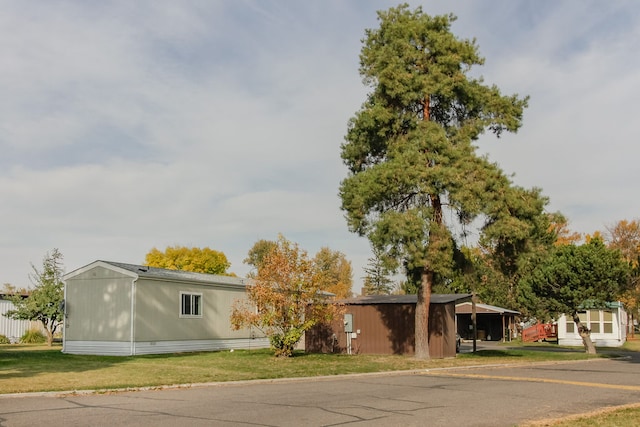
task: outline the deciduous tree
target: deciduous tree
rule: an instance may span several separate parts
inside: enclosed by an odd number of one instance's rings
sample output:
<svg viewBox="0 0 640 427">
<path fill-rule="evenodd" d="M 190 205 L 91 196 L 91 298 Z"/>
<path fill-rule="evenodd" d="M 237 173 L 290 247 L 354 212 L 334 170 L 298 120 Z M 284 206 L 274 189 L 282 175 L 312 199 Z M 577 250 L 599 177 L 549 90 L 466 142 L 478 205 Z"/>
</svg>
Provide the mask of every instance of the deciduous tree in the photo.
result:
<svg viewBox="0 0 640 427">
<path fill-rule="evenodd" d="M 254 281 L 247 289 L 247 299 L 235 301 L 232 309 L 231 322 L 235 329 L 250 326 L 263 331 L 270 339 L 271 346 L 277 356 L 287 357 L 292 355 L 295 347 L 306 330 L 321 322 L 329 321 L 335 311 L 335 307 L 327 302 L 326 296 L 322 292 L 320 274 L 314 263 L 298 245 L 280 236 L 274 247 L 263 258 L 258 267 L 258 271 Z"/>
<path fill-rule="evenodd" d="M 630 324 L 634 324 L 634 319 L 637 319 L 638 311 L 640 307 L 640 222 L 637 220 L 620 220 L 619 222 L 607 227 L 607 239 L 608 247 L 619 250 L 622 256 L 629 265 L 631 270 L 629 287 L 626 290 L 619 298 L 624 304 L 631 318 Z"/>
<path fill-rule="evenodd" d="M 369 238 L 373 245 L 412 271 L 420 271 L 415 330 L 415 354 L 417 358 L 428 358 L 428 312 L 433 282 L 450 275 L 453 262 L 453 236 L 451 224 L 445 223 L 445 212 L 451 212 L 450 216 L 467 225 L 511 184 L 497 166 L 478 154 L 472 142 L 488 129 L 499 136 L 503 131 L 517 131 L 528 100 L 512 96 L 503 96 L 497 87 L 485 85 L 481 79 L 468 76 L 472 66 L 483 64 L 474 40 L 460 40 L 449 29 L 456 18 L 452 15 L 429 16 L 419 7 L 413 11 L 406 4 L 378 13 L 379 28 L 366 30 L 360 57 L 360 72 L 371 91 L 362 107 L 350 121 L 341 156 L 349 171 L 349 176 L 341 182 L 340 194 L 350 230 Z"/>
<path fill-rule="evenodd" d="M 353 283 L 351 262 L 347 260 L 345 255 L 339 251 L 335 251 L 327 247 L 322 247 L 318 252 L 313 259 L 315 266 L 320 274 L 318 278 L 320 282 L 320 289 L 333 294 L 338 298 L 346 298 L 352 296 L 352 287 Z M 255 277 L 263 262 L 271 251 L 278 246 L 278 242 L 274 241 L 261 239 L 257 241 L 249 251 L 247 257 L 243 262 L 251 266 L 255 269 L 249 273 L 249 277 Z"/>
<path fill-rule="evenodd" d="M 322 247 L 316 255 L 313 260 L 319 274 L 320 283 L 319 288 L 324 291 L 334 294 L 337 299 L 348 298 L 352 296 L 353 277 L 351 263 L 342 252 L 332 250 L 327 247 Z"/>
<path fill-rule="evenodd" d="M 637 220 L 627 221 L 629 220 L 621 220 L 613 225 L 607 227 L 607 239 L 609 247 L 620 251 L 621 255 L 629 262 L 632 268 L 637 268 L 640 263 L 640 222 Z"/>
<path fill-rule="evenodd" d="M 54 249 L 44 257 L 41 270 L 32 264 L 32 272 L 30 276 L 34 288 L 26 299 L 17 294 L 9 299 L 15 304 L 15 309 L 7 312 L 6 316 L 15 319 L 35 320 L 41 321 L 45 328 L 48 346 L 52 346 L 54 335 L 58 328 L 62 325 L 64 313 L 63 307 L 64 289 L 62 278 L 64 271 L 62 263 L 63 256 L 58 249 Z"/>
<path fill-rule="evenodd" d="M 253 267 L 253 271 L 250 272 L 249 276 L 254 277 L 260 265 L 265 257 L 270 253 L 273 248 L 277 246 L 277 242 L 263 239 L 259 239 L 253 246 L 249 251 L 247 257 L 243 261 L 244 263 L 249 265 Z"/>
<path fill-rule="evenodd" d="M 561 215 L 557 215 L 554 219 L 551 224 L 551 230 L 556 236 L 556 240 L 555 245 L 577 244 L 584 239 L 583 238 L 582 234 L 570 230 L 568 221 L 565 217 Z"/>
<path fill-rule="evenodd" d="M 532 292 L 531 297 L 536 299 L 538 308 L 537 313 L 539 319 L 557 318 L 562 313 L 573 319 L 582 338 L 587 353 L 595 354 L 596 350 L 590 337 L 590 330 L 581 321 L 578 316 L 579 311 L 592 308 L 604 308 L 607 302 L 615 300 L 624 290 L 628 283 L 629 267 L 620 255 L 619 251 L 607 248 L 601 239 L 591 239 L 591 241 L 582 245 L 561 245 L 554 248 L 548 257 L 535 268 L 530 276 L 522 281 L 529 285 Z"/>
<path fill-rule="evenodd" d="M 203 248 L 178 246 L 169 246 L 163 252 L 155 248 L 151 249 L 145 258 L 145 265 L 153 267 L 202 273 L 224 275 L 232 275 L 234 274 L 226 272 L 231 265 L 224 253 L 211 249 L 208 247 Z"/>
</svg>

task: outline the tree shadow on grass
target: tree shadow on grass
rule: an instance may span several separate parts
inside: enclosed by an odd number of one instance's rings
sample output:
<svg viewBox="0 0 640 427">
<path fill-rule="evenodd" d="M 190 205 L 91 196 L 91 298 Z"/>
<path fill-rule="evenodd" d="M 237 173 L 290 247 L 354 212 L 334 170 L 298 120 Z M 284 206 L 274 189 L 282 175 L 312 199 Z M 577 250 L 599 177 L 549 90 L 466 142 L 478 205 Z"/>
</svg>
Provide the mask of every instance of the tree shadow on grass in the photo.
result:
<svg viewBox="0 0 640 427">
<path fill-rule="evenodd" d="M 54 346 L 50 348 L 44 348 L 40 346 L 14 345 L 0 345 L 0 383 L 5 379 L 25 378 L 32 377 L 45 373 L 80 373 L 103 368 L 126 361 L 127 357 L 111 356 L 72 355 L 61 353 L 61 346 Z"/>
<path fill-rule="evenodd" d="M 474 353 L 466 353 L 462 356 L 466 357 L 487 358 L 496 358 L 501 357 L 499 358 L 510 357 L 521 357 L 525 356 L 521 353 L 516 352 L 507 350 L 479 350 Z"/>
<path fill-rule="evenodd" d="M 596 357 L 605 358 L 616 357 L 616 356 L 603 353 L 599 353 L 595 356 L 586 354 L 583 349 L 575 348 L 548 348 L 523 346 L 515 348 L 489 349 L 482 349 L 475 352 L 477 353 L 466 353 L 459 355 L 466 358 L 476 358 L 480 359 L 485 358 L 527 358 L 533 361 L 539 360 L 542 361 L 578 361 Z"/>
<path fill-rule="evenodd" d="M 59 346 L 52 349 L 32 347 L 7 347 L 0 345 L 0 394 L 25 392 L 85 389 L 105 389 L 150 386 L 188 382 L 199 382 L 193 378 L 209 378 L 222 381 L 247 378 L 246 373 L 255 371 L 257 366 L 262 366 L 265 358 L 271 357 L 268 350 L 250 350 L 195 352 L 126 356 L 75 355 L 62 353 Z M 275 371 L 280 363 L 273 362 Z M 221 376 L 217 371 L 224 371 Z M 256 376 L 250 374 L 251 380 Z M 187 379 L 183 382 L 182 375 Z"/>
</svg>

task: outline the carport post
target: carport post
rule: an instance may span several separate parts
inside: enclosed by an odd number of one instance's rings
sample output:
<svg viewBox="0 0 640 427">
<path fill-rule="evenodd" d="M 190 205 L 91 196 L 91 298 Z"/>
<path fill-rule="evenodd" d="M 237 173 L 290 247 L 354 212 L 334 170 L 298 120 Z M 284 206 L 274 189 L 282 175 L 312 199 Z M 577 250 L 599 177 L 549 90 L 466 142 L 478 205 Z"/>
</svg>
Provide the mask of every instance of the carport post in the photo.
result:
<svg viewBox="0 0 640 427">
<path fill-rule="evenodd" d="M 473 292 L 472 297 L 472 314 L 471 316 L 473 332 L 473 353 L 475 353 L 477 348 L 477 332 L 476 311 L 476 302 L 477 298 L 475 292 Z"/>
<path fill-rule="evenodd" d="M 503 342 L 506 342 L 506 336 L 505 321 L 505 317 L 504 312 L 501 316 L 502 320 L 502 328 L 503 338 Z"/>
</svg>

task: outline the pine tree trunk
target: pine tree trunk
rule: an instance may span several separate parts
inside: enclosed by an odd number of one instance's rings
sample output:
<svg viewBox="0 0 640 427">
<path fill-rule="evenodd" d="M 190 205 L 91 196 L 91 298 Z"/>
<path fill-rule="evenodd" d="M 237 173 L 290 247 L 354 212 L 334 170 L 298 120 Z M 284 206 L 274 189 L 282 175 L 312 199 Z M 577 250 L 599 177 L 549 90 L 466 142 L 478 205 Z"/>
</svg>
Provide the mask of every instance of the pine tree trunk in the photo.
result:
<svg viewBox="0 0 640 427">
<path fill-rule="evenodd" d="M 429 342 L 429 317 L 430 305 L 433 281 L 433 271 L 429 265 L 429 260 L 427 260 L 421 274 L 421 283 L 418 290 L 415 317 L 415 357 L 419 359 L 430 359 Z M 432 205 L 434 212 L 433 223 L 439 226 L 442 224 L 442 211 L 440 199 L 438 195 L 432 195 Z M 423 121 L 430 121 L 430 95 L 424 97 L 423 106 Z M 433 245 L 434 235 L 433 231 L 429 231 L 429 244 Z M 424 166 L 429 167 L 429 165 Z"/>
<path fill-rule="evenodd" d="M 429 333 L 428 329 L 429 321 L 429 311 L 431 296 L 433 274 L 426 266 L 421 275 L 421 285 L 418 290 L 415 314 L 415 357 L 419 359 L 430 359 L 429 346 Z"/>
<path fill-rule="evenodd" d="M 430 359 L 429 344 L 429 313 L 434 275 L 433 270 L 430 266 L 430 262 L 427 258 L 421 274 L 421 283 L 418 290 L 417 301 L 415 315 L 415 357 L 419 359 Z M 439 196 L 435 196 L 431 198 L 434 212 L 430 231 L 429 232 L 429 245 L 436 245 L 440 235 L 440 230 L 434 230 L 434 227 L 442 227 L 442 208 Z M 425 109 L 429 104 L 425 101 Z"/>
<path fill-rule="evenodd" d="M 418 290 L 415 317 L 415 357 L 419 359 L 430 359 L 429 342 L 429 313 L 434 274 L 432 269 L 429 264 L 430 261 L 427 258 L 421 274 L 421 283 Z M 432 202 L 434 213 L 433 219 L 431 227 L 442 225 L 442 210 L 440 198 L 434 195 Z M 434 232 L 433 227 L 429 232 L 429 245 L 434 245 L 438 235 L 439 231 Z M 428 111 L 429 102 L 427 97 L 425 104 L 425 111 Z"/>
</svg>

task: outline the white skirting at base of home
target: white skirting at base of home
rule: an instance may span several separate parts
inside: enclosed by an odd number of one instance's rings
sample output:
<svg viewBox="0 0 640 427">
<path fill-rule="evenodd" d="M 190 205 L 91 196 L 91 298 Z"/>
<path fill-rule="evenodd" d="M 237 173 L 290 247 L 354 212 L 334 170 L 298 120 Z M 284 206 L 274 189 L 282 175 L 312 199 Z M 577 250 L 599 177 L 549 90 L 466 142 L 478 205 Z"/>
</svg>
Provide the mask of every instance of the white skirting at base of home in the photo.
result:
<svg viewBox="0 0 640 427">
<path fill-rule="evenodd" d="M 592 336 L 591 338 L 594 346 L 599 347 L 619 347 L 623 345 L 624 341 L 614 338 L 597 338 Z M 581 338 L 571 337 L 566 338 L 558 338 L 558 345 L 565 346 L 583 346 L 583 342 Z"/>
<path fill-rule="evenodd" d="M 138 355 L 206 351 L 215 351 L 237 349 L 248 349 L 269 348 L 270 344 L 268 338 L 245 338 L 243 339 L 190 340 L 180 341 L 159 341 L 143 342 L 111 341 L 65 341 L 61 352 L 71 354 L 102 355 L 124 356 Z"/>
</svg>

